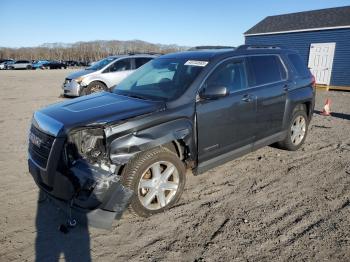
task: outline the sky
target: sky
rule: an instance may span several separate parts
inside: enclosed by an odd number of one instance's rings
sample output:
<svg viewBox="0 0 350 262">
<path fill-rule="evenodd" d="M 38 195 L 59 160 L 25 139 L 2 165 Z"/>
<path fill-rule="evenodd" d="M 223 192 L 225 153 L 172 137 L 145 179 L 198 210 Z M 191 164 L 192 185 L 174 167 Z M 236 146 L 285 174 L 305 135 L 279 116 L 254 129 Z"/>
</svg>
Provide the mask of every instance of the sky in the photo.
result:
<svg viewBox="0 0 350 262">
<path fill-rule="evenodd" d="M 177 44 L 183 46 L 210 45 L 223 45 L 236 46 L 244 42 L 243 33 L 267 16 L 333 7 L 350 5 L 350 0 L 251 0 L 247 1 L 219 0 L 147 0 L 61 0 L 53 1 L 43 0 L 0 0 L 0 47 L 20 47 L 37 46 L 44 43 L 73 43 L 79 41 L 104 40 L 142 40 L 154 43 L 169 44 Z"/>
</svg>

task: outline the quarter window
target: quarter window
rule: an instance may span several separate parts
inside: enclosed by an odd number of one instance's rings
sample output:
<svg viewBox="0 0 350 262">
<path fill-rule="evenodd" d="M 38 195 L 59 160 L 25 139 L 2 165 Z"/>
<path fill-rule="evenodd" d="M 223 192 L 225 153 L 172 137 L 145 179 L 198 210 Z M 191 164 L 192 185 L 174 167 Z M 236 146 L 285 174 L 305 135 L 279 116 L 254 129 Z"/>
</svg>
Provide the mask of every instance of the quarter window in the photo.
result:
<svg viewBox="0 0 350 262">
<path fill-rule="evenodd" d="M 264 55 L 260 56 L 253 56 L 247 57 L 248 64 L 249 80 L 249 86 L 256 86 L 276 82 L 286 79 L 286 72 L 278 56 L 274 55 Z"/>
<path fill-rule="evenodd" d="M 309 75 L 309 71 L 302 59 L 299 55 L 295 54 L 289 54 L 288 57 L 292 64 L 298 76 L 303 77 L 308 77 Z"/>
<path fill-rule="evenodd" d="M 236 91 L 246 88 L 246 78 L 245 74 L 244 65 L 242 61 L 234 61 L 230 60 L 230 61 L 225 62 L 218 66 L 214 71 L 208 78 L 205 85 L 208 86 L 212 85 L 223 86 L 227 87 L 229 89 L 230 93 Z"/>
</svg>

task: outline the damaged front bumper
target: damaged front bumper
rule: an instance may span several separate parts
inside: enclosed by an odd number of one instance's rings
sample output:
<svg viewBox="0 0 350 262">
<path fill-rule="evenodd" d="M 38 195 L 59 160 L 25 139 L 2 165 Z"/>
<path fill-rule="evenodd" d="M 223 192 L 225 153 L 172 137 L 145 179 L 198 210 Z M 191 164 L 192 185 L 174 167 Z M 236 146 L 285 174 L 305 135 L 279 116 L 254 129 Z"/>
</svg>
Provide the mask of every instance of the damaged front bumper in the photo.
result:
<svg viewBox="0 0 350 262">
<path fill-rule="evenodd" d="M 73 79 L 71 80 L 66 79 L 62 86 L 63 92 L 63 94 L 68 96 L 72 96 L 76 97 L 80 95 L 80 90 L 84 87 Z"/>
<path fill-rule="evenodd" d="M 74 215 L 78 218 L 84 215 L 87 222 L 92 226 L 107 229 L 111 228 L 114 218 L 120 218 L 129 203 L 132 193 L 130 189 L 124 187 L 120 182 L 120 177 L 114 173 L 111 173 L 99 167 L 94 166 L 82 160 L 76 161 L 72 167 L 63 172 L 55 171 L 49 171 L 41 167 L 29 156 L 28 162 L 29 170 L 39 188 L 45 192 L 62 210 L 66 211 L 71 207 Z"/>
</svg>

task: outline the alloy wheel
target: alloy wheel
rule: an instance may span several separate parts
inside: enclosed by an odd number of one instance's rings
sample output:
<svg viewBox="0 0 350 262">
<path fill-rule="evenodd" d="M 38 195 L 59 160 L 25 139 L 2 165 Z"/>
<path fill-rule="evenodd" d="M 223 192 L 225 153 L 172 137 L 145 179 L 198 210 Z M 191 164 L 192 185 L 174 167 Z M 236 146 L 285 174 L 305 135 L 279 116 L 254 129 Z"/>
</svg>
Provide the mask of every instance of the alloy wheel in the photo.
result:
<svg viewBox="0 0 350 262">
<path fill-rule="evenodd" d="M 96 84 L 92 86 L 90 90 L 91 90 L 91 93 L 102 92 L 104 90 L 103 86 L 99 84 Z"/>
<path fill-rule="evenodd" d="M 294 145 L 296 145 L 296 146 L 300 144 L 304 137 L 306 132 L 306 121 L 304 117 L 300 115 L 296 117 L 291 127 L 291 140 Z"/>
<path fill-rule="evenodd" d="M 179 185 L 180 180 L 179 177 L 179 173 L 176 167 L 171 163 L 167 161 L 160 161 L 153 164 L 149 167 L 146 170 L 142 175 L 138 187 L 138 197 L 142 205 L 146 208 L 150 210 L 157 210 L 162 208 L 168 205 L 174 198 L 177 192 Z"/>
</svg>

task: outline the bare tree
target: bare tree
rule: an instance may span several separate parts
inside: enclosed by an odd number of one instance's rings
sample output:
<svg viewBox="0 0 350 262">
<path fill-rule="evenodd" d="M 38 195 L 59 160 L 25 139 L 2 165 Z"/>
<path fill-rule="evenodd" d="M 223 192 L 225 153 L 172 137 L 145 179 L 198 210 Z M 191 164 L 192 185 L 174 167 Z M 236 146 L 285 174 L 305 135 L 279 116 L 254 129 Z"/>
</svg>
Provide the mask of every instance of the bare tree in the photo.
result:
<svg viewBox="0 0 350 262">
<path fill-rule="evenodd" d="M 0 59 L 10 58 L 15 59 L 46 60 L 73 60 L 89 62 L 90 61 L 96 61 L 110 55 L 114 55 L 132 53 L 158 53 L 162 54 L 180 51 L 189 49 L 188 47 L 173 45 L 167 45 L 155 44 L 139 40 L 126 41 L 112 40 L 108 41 L 98 40 L 99 41 L 81 42 L 77 42 L 72 44 L 56 43 L 48 43 L 35 47 L 26 47 L 16 48 L 0 47 Z"/>
</svg>

